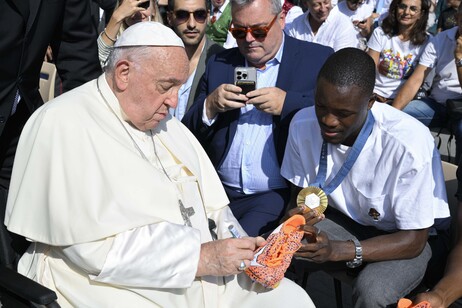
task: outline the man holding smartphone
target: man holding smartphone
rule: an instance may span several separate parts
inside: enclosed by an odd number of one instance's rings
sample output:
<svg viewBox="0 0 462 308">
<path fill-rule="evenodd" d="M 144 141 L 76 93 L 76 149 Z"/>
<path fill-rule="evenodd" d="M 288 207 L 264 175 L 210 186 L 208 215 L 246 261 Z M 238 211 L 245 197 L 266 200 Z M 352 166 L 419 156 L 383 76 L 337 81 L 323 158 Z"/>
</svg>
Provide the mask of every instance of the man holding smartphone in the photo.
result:
<svg viewBox="0 0 462 308">
<path fill-rule="evenodd" d="M 300 41 L 284 35 L 285 15 L 281 14 L 282 8 L 280 0 L 250 0 L 242 1 L 230 0 L 233 25 L 230 30 L 237 42 L 238 47 L 224 51 L 212 57 L 208 62 L 201 86 L 201 92 L 195 103 L 182 120 L 200 141 L 218 172 L 230 200 L 230 208 L 246 232 L 251 236 L 265 233 L 276 228 L 290 198 L 290 192 L 287 184 L 280 174 L 280 166 L 286 143 L 288 126 L 293 115 L 297 110 L 313 104 L 313 91 L 317 74 L 325 60 L 334 51 L 330 48 Z M 235 67 L 254 67 L 257 71 L 257 89 L 243 95 L 242 88 L 234 84 Z"/>
</svg>

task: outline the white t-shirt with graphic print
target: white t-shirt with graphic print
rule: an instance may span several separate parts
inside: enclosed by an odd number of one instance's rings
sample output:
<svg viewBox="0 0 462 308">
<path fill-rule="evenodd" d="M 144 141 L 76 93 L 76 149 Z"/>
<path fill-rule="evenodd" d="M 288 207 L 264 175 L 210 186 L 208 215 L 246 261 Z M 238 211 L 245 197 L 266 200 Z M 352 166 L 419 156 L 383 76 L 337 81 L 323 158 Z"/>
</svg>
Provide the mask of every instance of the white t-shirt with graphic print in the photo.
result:
<svg viewBox="0 0 462 308">
<path fill-rule="evenodd" d="M 368 42 L 369 48 L 380 53 L 378 68 L 376 72 L 376 84 L 373 92 L 387 98 L 394 98 L 400 87 L 412 73 L 418 62 L 426 43 L 419 46 L 414 45 L 409 41 L 402 42 L 397 36 L 391 37 L 384 33 L 381 27 L 377 27 Z"/>
</svg>

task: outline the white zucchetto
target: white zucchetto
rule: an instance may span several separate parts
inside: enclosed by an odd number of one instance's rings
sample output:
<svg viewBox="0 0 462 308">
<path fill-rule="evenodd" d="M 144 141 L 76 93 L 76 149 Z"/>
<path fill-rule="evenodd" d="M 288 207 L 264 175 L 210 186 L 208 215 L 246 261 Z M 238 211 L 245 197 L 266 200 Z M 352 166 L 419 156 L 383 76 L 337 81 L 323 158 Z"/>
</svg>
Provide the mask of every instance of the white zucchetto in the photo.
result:
<svg viewBox="0 0 462 308">
<path fill-rule="evenodd" d="M 185 47 L 182 41 L 173 30 L 157 22 L 145 21 L 147 22 L 140 22 L 133 25 L 126 29 L 117 40 L 113 48 L 122 47 L 145 46 L 172 46 Z"/>
</svg>

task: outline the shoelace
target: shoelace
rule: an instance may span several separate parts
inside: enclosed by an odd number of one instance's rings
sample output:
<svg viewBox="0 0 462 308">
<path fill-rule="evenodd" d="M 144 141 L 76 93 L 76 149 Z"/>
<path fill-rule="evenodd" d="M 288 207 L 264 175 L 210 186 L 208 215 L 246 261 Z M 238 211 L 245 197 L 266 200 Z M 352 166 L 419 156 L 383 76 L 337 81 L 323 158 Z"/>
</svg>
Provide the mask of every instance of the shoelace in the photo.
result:
<svg viewBox="0 0 462 308">
<path fill-rule="evenodd" d="M 294 243 L 291 240 L 293 233 L 292 231 L 291 233 L 284 236 L 275 236 L 271 239 L 271 243 L 267 244 L 270 248 L 266 254 L 267 258 L 265 261 L 265 265 L 269 267 L 276 267 L 280 265 L 284 259 L 285 256 L 292 254 L 300 248 L 301 244 L 297 242 L 296 249 L 289 249 L 289 242 Z"/>
</svg>

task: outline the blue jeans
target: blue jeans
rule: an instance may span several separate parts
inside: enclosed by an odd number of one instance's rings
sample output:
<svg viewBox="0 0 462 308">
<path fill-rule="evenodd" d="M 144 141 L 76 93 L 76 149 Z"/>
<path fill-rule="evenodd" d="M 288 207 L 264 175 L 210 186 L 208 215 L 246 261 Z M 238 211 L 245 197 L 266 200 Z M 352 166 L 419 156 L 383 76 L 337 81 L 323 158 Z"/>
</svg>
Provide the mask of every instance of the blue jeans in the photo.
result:
<svg viewBox="0 0 462 308">
<path fill-rule="evenodd" d="M 433 99 L 428 97 L 426 97 L 419 100 L 412 100 L 402 111 L 412 116 L 428 127 L 430 128 L 441 127 L 447 127 L 449 120 L 447 115 L 446 106 L 445 104 L 441 104 L 437 102 Z M 453 124 L 452 130 L 454 133 L 456 144 L 456 165 L 459 161 L 460 157 L 462 153 L 462 121 L 458 121 Z"/>
</svg>

